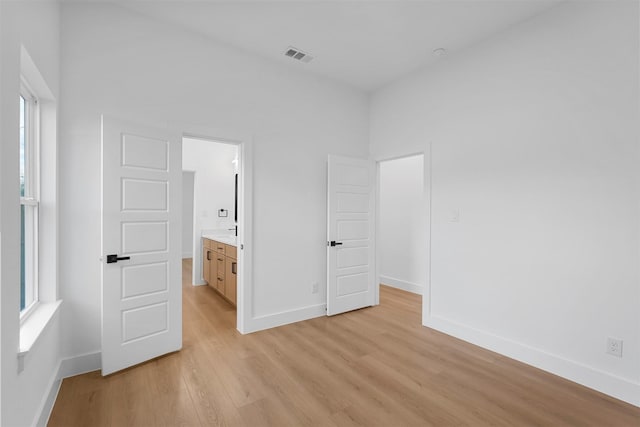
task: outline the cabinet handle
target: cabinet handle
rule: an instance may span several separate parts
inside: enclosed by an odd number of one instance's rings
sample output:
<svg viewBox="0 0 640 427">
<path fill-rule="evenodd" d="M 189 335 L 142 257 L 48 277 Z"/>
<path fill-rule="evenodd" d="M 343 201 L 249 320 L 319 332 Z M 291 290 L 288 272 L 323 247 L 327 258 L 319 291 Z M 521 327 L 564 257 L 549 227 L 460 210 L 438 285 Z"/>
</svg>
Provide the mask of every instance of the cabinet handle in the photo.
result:
<svg viewBox="0 0 640 427">
<path fill-rule="evenodd" d="M 232 267 L 231 265 L 232 269 L 231 267 L 232 271 L 232 274 L 237 274 L 237 264 L 236 262 L 232 262 Z"/>
<path fill-rule="evenodd" d="M 221 247 L 216 248 L 219 250 L 223 250 L 225 248 Z"/>
<path fill-rule="evenodd" d="M 218 261 L 223 261 L 223 259 L 221 258 L 217 258 Z"/>
<path fill-rule="evenodd" d="M 209 251 L 207 251 L 206 259 L 210 261 L 211 260 L 210 256 L 211 252 Z"/>
<path fill-rule="evenodd" d="M 217 278 L 218 281 L 223 281 L 223 279 L 221 278 Z"/>
</svg>

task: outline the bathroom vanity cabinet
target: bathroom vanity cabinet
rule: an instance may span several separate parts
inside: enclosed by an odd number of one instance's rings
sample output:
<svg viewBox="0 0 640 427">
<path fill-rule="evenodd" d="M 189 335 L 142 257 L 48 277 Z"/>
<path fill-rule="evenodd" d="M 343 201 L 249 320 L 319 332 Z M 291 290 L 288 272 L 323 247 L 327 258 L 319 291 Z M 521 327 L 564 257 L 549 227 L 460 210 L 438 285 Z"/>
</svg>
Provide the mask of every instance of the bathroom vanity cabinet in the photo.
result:
<svg viewBox="0 0 640 427">
<path fill-rule="evenodd" d="M 203 276 L 208 285 L 218 292 L 233 305 L 236 305 L 237 288 L 237 251 L 236 246 L 219 241 L 207 238 L 203 238 Z"/>
</svg>

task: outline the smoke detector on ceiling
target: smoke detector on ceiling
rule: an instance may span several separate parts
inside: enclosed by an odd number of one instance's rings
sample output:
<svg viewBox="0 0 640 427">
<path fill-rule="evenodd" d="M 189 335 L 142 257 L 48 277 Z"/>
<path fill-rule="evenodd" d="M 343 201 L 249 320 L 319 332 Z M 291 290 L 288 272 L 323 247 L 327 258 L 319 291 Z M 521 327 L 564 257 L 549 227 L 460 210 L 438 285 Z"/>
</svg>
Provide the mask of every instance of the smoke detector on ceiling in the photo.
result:
<svg viewBox="0 0 640 427">
<path fill-rule="evenodd" d="M 447 55 L 447 50 L 444 48 L 437 48 L 432 51 L 433 55 L 437 57 L 443 57 Z"/>
<path fill-rule="evenodd" d="M 284 53 L 284 55 L 293 59 L 298 60 L 305 63 L 309 63 L 310 61 L 314 59 L 314 57 L 304 52 L 297 48 L 291 46 L 290 45 Z"/>
</svg>

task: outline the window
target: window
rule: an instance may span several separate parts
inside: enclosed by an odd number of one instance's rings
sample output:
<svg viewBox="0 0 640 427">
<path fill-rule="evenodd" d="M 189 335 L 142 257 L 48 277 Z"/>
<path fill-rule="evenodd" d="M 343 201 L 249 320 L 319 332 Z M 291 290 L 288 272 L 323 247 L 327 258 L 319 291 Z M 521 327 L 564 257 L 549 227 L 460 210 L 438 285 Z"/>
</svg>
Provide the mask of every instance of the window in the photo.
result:
<svg viewBox="0 0 640 427">
<path fill-rule="evenodd" d="M 38 300 L 38 231 L 39 191 L 39 156 L 38 131 L 39 127 L 38 118 L 38 101 L 26 84 L 22 84 L 19 100 L 20 112 L 20 130 L 19 134 L 20 154 L 20 202 L 21 216 L 20 265 L 20 311 L 23 316 L 33 308 Z"/>
<path fill-rule="evenodd" d="M 19 314 L 20 318 L 18 360 L 18 373 L 23 370 L 29 354 L 58 311 L 62 301 L 58 299 L 57 276 L 58 253 L 57 172 L 57 102 L 45 79 L 25 48 L 21 46 L 20 59 L 20 76 L 22 83 L 14 101 L 19 109 L 19 132 L 10 152 L 14 162 L 13 174 L 19 175 L 20 197 L 15 199 L 14 211 L 15 231 L 20 233 L 20 243 L 16 242 L 15 250 L 19 263 L 16 267 L 20 288 Z M 14 186 L 18 186 L 17 175 Z M 18 286 L 17 278 L 13 286 Z"/>
</svg>

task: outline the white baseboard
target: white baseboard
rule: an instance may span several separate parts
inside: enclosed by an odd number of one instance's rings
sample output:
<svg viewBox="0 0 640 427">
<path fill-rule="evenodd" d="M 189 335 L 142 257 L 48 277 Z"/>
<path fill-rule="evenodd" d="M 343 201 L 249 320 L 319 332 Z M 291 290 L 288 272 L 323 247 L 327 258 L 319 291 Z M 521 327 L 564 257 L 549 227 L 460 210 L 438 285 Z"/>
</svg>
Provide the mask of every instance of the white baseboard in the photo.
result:
<svg viewBox="0 0 640 427">
<path fill-rule="evenodd" d="M 437 316 L 432 316 L 424 321 L 424 326 L 432 328 L 439 331 L 530 365 L 616 398 L 636 406 L 640 406 L 640 384 L 599 370 L 575 361 L 569 360 L 529 346 Z"/>
<path fill-rule="evenodd" d="M 62 359 L 58 371 L 58 378 L 62 379 L 101 369 L 101 352 L 97 351 L 73 357 Z"/>
<path fill-rule="evenodd" d="M 50 416 L 58 394 L 62 380 L 57 377 L 57 371 L 52 377 L 48 389 L 49 391 L 44 396 L 37 413 L 36 420 L 34 424 L 37 427 L 45 427 L 47 424 Z"/>
<path fill-rule="evenodd" d="M 423 294 L 423 286 L 417 284 L 386 276 L 380 275 L 379 280 L 380 283 L 388 286 L 404 290 L 413 293 L 421 295 Z"/>
<path fill-rule="evenodd" d="M 58 363 L 58 367 L 48 387 L 49 391 L 44 397 L 40 407 L 35 425 L 39 427 L 43 427 L 47 425 L 50 416 L 58 394 L 63 379 L 69 377 L 101 369 L 101 352 L 94 352 L 78 356 L 63 359 Z"/>
<path fill-rule="evenodd" d="M 319 304 L 288 311 L 254 317 L 245 325 L 245 329 L 243 333 L 250 333 L 301 321 L 326 315 L 326 304 Z"/>
</svg>

